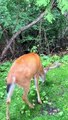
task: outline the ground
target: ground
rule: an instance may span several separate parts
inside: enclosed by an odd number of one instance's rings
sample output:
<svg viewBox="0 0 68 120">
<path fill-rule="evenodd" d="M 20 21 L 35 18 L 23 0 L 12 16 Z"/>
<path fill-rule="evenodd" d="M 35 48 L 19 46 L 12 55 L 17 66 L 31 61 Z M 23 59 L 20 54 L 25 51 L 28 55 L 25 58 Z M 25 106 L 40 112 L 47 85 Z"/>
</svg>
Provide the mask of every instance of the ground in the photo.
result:
<svg viewBox="0 0 68 120">
<path fill-rule="evenodd" d="M 30 101 L 35 104 L 35 108 L 34 109 L 30 109 L 22 100 L 22 92 L 23 90 L 17 86 L 12 97 L 12 100 L 10 106 L 10 120 L 41 120 L 68 120 L 68 65 L 67 58 L 62 58 L 61 62 L 62 62 L 61 66 L 59 68 L 55 68 L 55 69 L 49 71 L 46 76 L 46 80 L 44 84 L 43 85 L 40 81 L 39 84 L 41 97 L 43 104 L 41 105 L 38 104 L 36 94 L 34 83 L 33 81 L 32 81 L 30 89 L 29 96 L 28 96 Z M 6 79 L 5 79 L 9 70 L 10 66 L 11 66 L 11 62 L 8 62 L 8 61 L 0 65 L 0 120 L 5 120 L 6 118 Z"/>
</svg>

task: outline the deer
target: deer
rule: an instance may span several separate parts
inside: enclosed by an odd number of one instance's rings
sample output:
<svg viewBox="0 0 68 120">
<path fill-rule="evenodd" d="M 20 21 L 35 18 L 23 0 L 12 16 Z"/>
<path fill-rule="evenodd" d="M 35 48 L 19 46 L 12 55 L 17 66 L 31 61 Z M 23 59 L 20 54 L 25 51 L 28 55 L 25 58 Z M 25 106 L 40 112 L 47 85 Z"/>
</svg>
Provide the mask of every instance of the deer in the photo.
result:
<svg viewBox="0 0 68 120">
<path fill-rule="evenodd" d="M 40 77 L 43 83 L 45 80 L 46 75 L 47 71 L 51 69 L 56 67 L 56 64 L 55 67 L 50 67 L 50 66 L 45 69 L 43 67 L 42 63 L 40 59 L 40 56 L 36 53 L 27 53 L 29 54 L 25 54 L 16 59 L 13 63 L 8 73 L 7 78 L 7 95 L 6 102 L 7 106 L 6 113 L 6 120 L 10 120 L 9 110 L 9 106 L 11 102 L 11 98 L 16 84 L 23 88 L 24 92 L 22 98 L 25 103 L 27 103 L 30 108 L 34 108 L 34 105 L 29 102 L 31 101 L 29 101 L 27 96 L 28 96 L 29 91 L 30 87 L 30 85 L 32 78 L 34 78 L 35 84 L 37 95 L 38 103 L 41 104 L 42 104 L 42 101 L 40 96 L 38 82 Z"/>
</svg>

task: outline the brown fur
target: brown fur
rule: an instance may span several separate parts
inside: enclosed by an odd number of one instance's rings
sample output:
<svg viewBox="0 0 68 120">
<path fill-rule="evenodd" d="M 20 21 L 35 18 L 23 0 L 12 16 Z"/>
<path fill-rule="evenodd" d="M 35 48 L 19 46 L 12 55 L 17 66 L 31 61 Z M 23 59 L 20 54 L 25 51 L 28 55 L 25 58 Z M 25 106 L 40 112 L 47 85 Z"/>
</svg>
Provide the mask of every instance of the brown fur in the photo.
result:
<svg viewBox="0 0 68 120">
<path fill-rule="evenodd" d="M 7 79 L 7 84 L 12 84 L 13 80 L 12 78 L 15 77 L 15 83 L 19 85 L 24 88 L 24 92 L 23 97 L 22 97 L 25 102 L 29 105 L 29 107 L 33 108 L 33 106 L 28 100 L 27 96 L 29 91 L 31 78 L 33 78 L 34 76 L 35 80 L 37 93 L 38 98 L 38 102 L 41 103 L 42 103 L 40 97 L 38 83 L 39 76 L 44 78 L 44 72 L 40 59 L 41 58 L 37 55 L 39 54 L 33 53 L 28 53 L 30 54 L 26 54 L 22 56 L 15 60 L 15 61 L 12 65 L 8 74 Z"/>
</svg>

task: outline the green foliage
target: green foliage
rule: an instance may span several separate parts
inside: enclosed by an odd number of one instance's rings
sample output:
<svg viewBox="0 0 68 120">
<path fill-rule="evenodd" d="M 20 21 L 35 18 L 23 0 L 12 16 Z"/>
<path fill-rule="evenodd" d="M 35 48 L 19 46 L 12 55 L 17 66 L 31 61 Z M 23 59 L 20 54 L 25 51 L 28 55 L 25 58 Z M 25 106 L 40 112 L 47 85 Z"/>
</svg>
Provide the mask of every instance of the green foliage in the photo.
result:
<svg viewBox="0 0 68 120">
<path fill-rule="evenodd" d="M 28 0 L 23 0 L 25 1 L 21 0 L 23 1 L 19 0 L 21 1 L 14 0 L 16 1 L 10 0 L 0 0 L 0 22 L 6 29 L 7 27 L 12 29 L 14 33 L 15 32 L 18 31 L 22 26 L 26 26 L 25 25 L 28 20 L 29 22 L 34 20 L 33 19 L 34 16 L 31 16 L 32 11 L 34 13 L 36 13 L 35 15 L 36 18 L 37 13 L 38 11 L 39 13 L 40 8 L 38 7 L 42 7 L 43 10 L 43 8 L 45 9 L 46 7 L 47 11 L 47 15 L 46 17 L 49 22 L 53 22 L 51 21 L 55 19 L 55 18 L 53 14 L 52 12 L 51 14 L 51 4 L 52 4 L 50 0 L 35 0 L 37 1 L 30 0 L 32 1 Z M 62 12 L 66 12 L 64 11 L 68 10 L 68 1 L 66 0 L 61 0 L 63 1 L 59 0 L 59 1 L 57 0 L 58 4 L 58 6 L 61 10 Z"/>
<path fill-rule="evenodd" d="M 55 62 L 60 62 L 61 60 L 61 58 L 59 56 L 55 54 L 56 55 L 50 56 L 45 56 L 43 55 L 42 54 L 41 59 L 43 62 L 42 61 L 43 65 L 44 66 L 46 67 L 46 66 Z"/>
<path fill-rule="evenodd" d="M 0 75 L 3 79 L 7 77 L 6 71 L 8 74 L 9 68 L 11 65 L 11 63 L 7 61 L 7 62 L 2 64 L 1 66 L 0 64 Z"/>
<path fill-rule="evenodd" d="M 49 13 L 45 16 L 44 15 L 45 20 L 46 18 L 51 24 L 53 20 L 55 20 L 54 16 L 51 12 L 47 12 Z"/>
<path fill-rule="evenodd" d="M 41 30 L 43 34 L 45 29 L 47 36 L 49 45 L 52 46 L 57 38 L 58 41 L 59 34 L 59 30 L 61 35 L 61 32 L 65 29 L 67 25 L 67 21 L 65 17 L 65 16 L 62 15 L 61 12 L 64 13 L 68 10 L 68 3 L 67 5 L 68 1 L 66 0 L 56 0 L 55 3 L 57 6 L 56 5 L 54 9 L 51 9 L 52 5 L 52 1 L 48 0 L 18 0 L 20 1 L 16 0 L 0 0 L 0 41 L 1 41 L 5 42 L 5 38 L 3 38 L 3 35 L 6 30 L 7 32 L 8 39 L 9 37 L 10 39 L 12 35 L 16 32 L 22 28 L 20 27 L 22 27 L 30 23 L 36 19 L 40 14 L 41 13 L 44 11 L 46 11 L 46 13 L 44 17 L 45 20 L 43 21 L 41 25 Z M 40 24 L 36 24 L 22 35 L 22 39 L 19 39 L 19 43 L 23 43 L 25 41 L 31 40 L 35 40 L 37 43 L 37 41 L 39 34 L 39 28 Z M 46 35 L 41 35 L 41 36 L 40 40 L 39 39 L 37 44 L 41 43 L 39 41 L 40 41 L 44 40 L 43 36 L 45 36 Z M 43 43 L 44 49 L 47 48 L 48 45 Z M 56 8 L 59 7 L 60 11 Z M 2 52 L 3 48 L 1 51 Z M 1 28 L 2 27 L 4 28 Z"/>
<path fill-rule="evenodd" d="M 65 63 L 68 62 L 68 55 L 66 55 L 60 60 Z"/>
<path fill-rule="evenodd" d="M 57 0 L 58 4 L 58 6 L 61 10 L 62 14 L 64 14 L 64 12 L 68 11 L 68 0 Z"/>
<path fill-rule="evenodd" d="M 9 11 L 7 7 L 9 1 L 5 0 L 1 1 L 3 0 L 0 0 L 0 23 L 4 25 L 4 27 L 10 26 L 9 25 L 11 22 L 11 17 Z"/>
<path fill-rule="evenodd" d="M 37 47 L 35 46 L 33 46 L 31 50 L 31 52 L 37 52 Z"/>
<path fill-rule="evenodd" d="M 55 54 L 55 56 L 54 54 L 51 58 L 51 62 L 53 62 L 60 61 L 60 57 L 59 56 Z"/>
<path fill-rule="evenodd" d="M 53 13 L 51 13 L 52 3 L 53 5 L 52 1 L 48 0 L 36 0 L 37 2 L 37 6 L 42 7 L 40 8 L 44 7 L 42 8 L 46 9 L 47 13 L 48 14 L 44 16 L 45 20 L 46 18 L 51 24 L 54 19 L 55 21 L 55 17 Z M 68 12 L 68 0 L 56 0 L 55 3 L 58 3 L 57 8 L 58 6 L 61 11 L 63 15 L 67 10 Z"/>
<path fill-rule="evenodd" d="M 25 9 L 26 11 L 26 7 L 28 7 L 28 2 L 24 1 L 19 1 L 19 2 L 16 0 L 17 1 L 9 0 L 10 1 L 6 0 L 2 1 L 0 0 L 0 22 L 3 26 L 7 28 L 7 27 L 11 26 L 9 27 L 14 30 L 12 31 L 14 32 L 18 31 L 21 27 L 22 25 L 23 27 L 26 22 L 27 19 L 28 21 L 28 14 L 26 14 Z"/>
<path fill-rule="evenodd" d="M 51 0 L 35 0 L 38 2 L 36 3 L 39 7 L 42 6 L 46 7 L 50 1 Z"/>
<path fill-rule="evenodd" d="M 3 33 L 2 29 L 0 27 L 0 40 L 1 38 Z M 1 41 L 2 41 L 3 40 L 1 40 Z"/>
</svg>

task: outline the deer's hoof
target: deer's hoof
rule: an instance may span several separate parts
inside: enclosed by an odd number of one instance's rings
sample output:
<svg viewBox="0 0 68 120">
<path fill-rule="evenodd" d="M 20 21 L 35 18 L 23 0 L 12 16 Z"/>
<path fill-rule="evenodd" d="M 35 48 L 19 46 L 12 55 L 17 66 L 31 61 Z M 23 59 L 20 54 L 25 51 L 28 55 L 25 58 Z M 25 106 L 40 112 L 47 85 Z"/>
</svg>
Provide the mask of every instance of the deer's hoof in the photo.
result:
<svg viewBox="0 0 68 120">
<path fill-rule="evenodd" d="M 37 101 L 39 102 L 37 103 L 42 104 L 42 101 L 40 100 Z"/>
<path fill-rule="evenodd" d="M 30 104 L 29 107 L 33 109 L 34 109 L 34 105 Z"/>
</svg>

